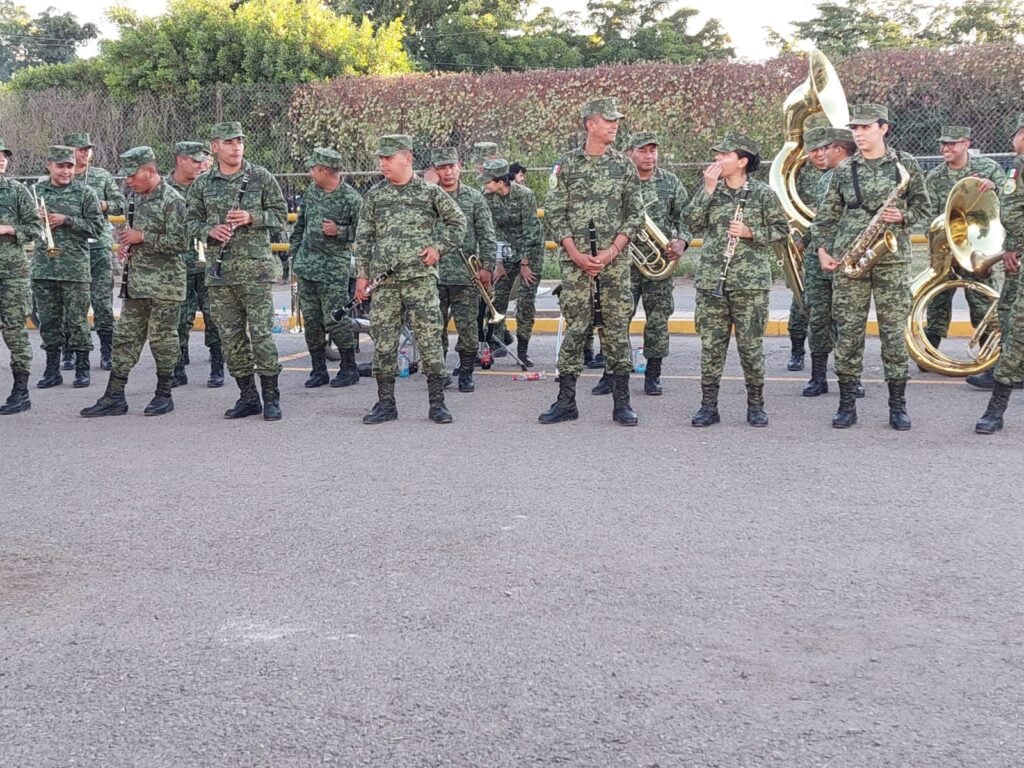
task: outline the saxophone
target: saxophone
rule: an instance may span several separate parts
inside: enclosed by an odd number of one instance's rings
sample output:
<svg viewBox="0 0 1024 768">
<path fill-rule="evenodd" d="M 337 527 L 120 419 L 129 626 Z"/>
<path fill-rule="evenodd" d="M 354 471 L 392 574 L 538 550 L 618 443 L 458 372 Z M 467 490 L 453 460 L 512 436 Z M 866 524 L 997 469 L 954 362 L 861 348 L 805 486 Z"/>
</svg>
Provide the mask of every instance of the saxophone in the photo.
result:
<svg viewBox="0 0 1024 768">
<path fill-rule="evenodd" d="M 890 253 L 895 254 L 898 248 L 897 239 L 894 233 L 887 228 L 888 224 L 882 220 L 882 213 L 886 208 L 894 207 L 909 187 L 910 175 L 904 166 L 897 159 L 897 169 L 900 175 L 900 180 L 865 228 L 853 242 L 839 260 L 843 273 L 851 279 L 859 279 L 865 277 L 882 257 Z"/>
</svg>

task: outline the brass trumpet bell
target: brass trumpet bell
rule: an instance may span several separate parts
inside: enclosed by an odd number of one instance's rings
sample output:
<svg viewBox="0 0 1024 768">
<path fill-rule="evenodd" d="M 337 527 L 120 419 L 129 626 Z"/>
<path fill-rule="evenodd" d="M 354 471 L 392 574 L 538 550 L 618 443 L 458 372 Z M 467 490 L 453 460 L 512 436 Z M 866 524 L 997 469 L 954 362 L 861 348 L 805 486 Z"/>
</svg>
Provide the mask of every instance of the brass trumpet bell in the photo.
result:
<svg viewBox="0 0 1024 768">
<path fill-rule="evenodd" d="M 650 280 L 659 281 L 669 278 L 675 270 L 678 262 L 669 259 L 664 255 L 668 252 L 669 239 L 649 216 L 645 213 L 645 225 L 631 240 L 628 247 L 629 253 L 633 264 L 642 275 Z"/>
</svg>

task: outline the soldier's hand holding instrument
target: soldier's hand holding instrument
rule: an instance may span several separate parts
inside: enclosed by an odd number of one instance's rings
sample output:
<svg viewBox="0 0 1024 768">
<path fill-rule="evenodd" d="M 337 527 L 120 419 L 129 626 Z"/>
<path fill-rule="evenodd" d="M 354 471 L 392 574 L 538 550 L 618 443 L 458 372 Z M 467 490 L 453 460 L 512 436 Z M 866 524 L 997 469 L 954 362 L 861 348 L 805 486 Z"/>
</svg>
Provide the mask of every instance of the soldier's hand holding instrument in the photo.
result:
<svg viewBox="0 0 1024 768">
<path fill-rule="evenodd" d="M 594 292 L 593 307 L 593 321 L 592 323 L 594 330 L 601 331 L 604 327 L 601 299 L 601 291 L 600 280 L 599 273 L 593 275 Z M 590 255 L 593 260 L 598 260 L 598 254 L 596 229 L 595 220 L 589 220 L 588 232 L 590 248 Z"/>
<path fill-rule="evenodd" d="M 130 298 L 128 290 L 130 261 L 131 257 L 130 246 L 142 240 L 141 236 L 133 232 L 133 228 L 136 202 L 134 193 L 129 197 L 126 218 L 126 228 L 117 232 L 117 236 L 120 247 L 118 258 L 123 265 L 122 276 L 119 293 L 119 298 L 124 299 Z"/>
<path fill-rule="evenodd" d="M 389 280 L 394 273 L 394 268 L 389 268 L 368 282 L 362 289 L 359 284 L 361 281 L 357 280 L 356 294 L 354 298 L 344 305 L 343 307 L 332 310 L 331 315 L 335 321 L 341 321 L 356 305 L 365 301 L 373 292 L 377 288 Z"/>
</svg>

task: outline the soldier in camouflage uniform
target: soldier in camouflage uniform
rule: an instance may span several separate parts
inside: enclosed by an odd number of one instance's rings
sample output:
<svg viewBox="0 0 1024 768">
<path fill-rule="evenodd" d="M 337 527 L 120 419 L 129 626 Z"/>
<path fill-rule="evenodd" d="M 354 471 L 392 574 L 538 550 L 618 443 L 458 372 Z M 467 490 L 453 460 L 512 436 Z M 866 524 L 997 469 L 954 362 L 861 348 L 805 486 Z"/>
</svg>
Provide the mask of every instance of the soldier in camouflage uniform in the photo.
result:
<svg viewBox="0 0 1024 768">
<path fill-rule="evenodd" d="M 28 390 L 28 381 L 32 355 L 31 347 L 25 325 L 25 318 L 30 312 L 31 297 L 29 282 L 29 267 L 24 248 L 42 234 L 39 215 L 28 191 L 21 183 L 7 178 L 7 169 L 13 153 L 0 138 L 0 332 L 9 351 L 13 378 L 12 392 L 0 409 L 0 415 L 9 415 L 27 411 L 31 406 Z"/>
<path fill-rule="evenodd" d="M 211 264 L 208 280 L 212 311 L 218 325 L 230 374 L 236 379 L 241 394 L 234 406 L 225 412 L 225 418 L 234 419 L 262 413 L 265 420 L 278 420 L 282 417 L 278 379 L 281 368 L 273 336 L 273 284 L 281 272 L 281 262 L 270 250 L 270 232 L 282 228 L 287 220 L 287 208 L 279 185 L 269 171 L 244 160 L 244 134 L 238 121 L 214 124 L 211 130 L 211 147 L 216 159 L 213 168 L 199 177 L 188 189 L 186 223 L 188 237 L 200 239 L 206 246 L 208 260 Z M 254 373 L 259 374 L 263 397 L 262 403 L 254 382 Z"/>
<path fill-rule="evenodd" d="M 656 132 L 636 132 L 629 140 L 626 153 L 637 168 L 644 196 L 645 212 L 666 237 L 670 238 L 666 257 L 675 264 L 686 250 L 690 236 L 683 221 L 683 213 L 689 197 L 676 175 L 658 167 L 658 142 Z M 668 322 L 674 310 L 673 283 L 671 276 L 657 281 L 644 277 L 631 259 L 631 280 L 634 316 L 642 297 L 646 318 L 644 337 L 644 352 L 647 362 L 645 374 L 645 395 L 662 395 L 660 379 L 663 359 L 668 356 L 669 344 Z M 593 395 L 611 394 L 611 378 L 606 372 L 592 391 Z"/>
<path fill-rule="evenodd" d="M 359 375 L 355 360 L 355 335 L 350 317 L 333 320 L 331 312 L 348 304 L 352 250 L 362 201 L 358 192 L 341 179 L 342 156 L 333 149 L 319 147 L 314 149 L 308 161 L 312 183 L 305 192 L 295 226 L 289 240 L 295 274 L 298 278 L 298 294 L 304 321 L 305 340 L 312 359 L 312 371 L 304 386 L 312 389 L 330 383 L 331 387 L 348 387 L 358 383 Z M 340 352 L 339 371 L 332 381 L 329 376 L 326 355 L 328 335 Z"/>
<path fill-rule="evenodd" d="M 493 302 L 498 312 L 504 314 L 514 292 L 517 301 L 516 318 L 517 355 L 526 367 L 533 367 L 533 361 L 527 356 L 535 318 L 536 295 L 543 270 L 544 240 L 542 227 L 537 214 L 536 198 L 531 189 L 512 180 L 508 161 L 499 158 L 486 161 L 479 179 L 483 183 L 484 197 L 494 222 L 495 235 L 502 255 L 501 261 L 496 263 L 494 297 Z M 501 338 L 505 332 L 505 323 L 494 324 L 491 333 Z"/>
<path fill-rule="evenodd" d="M 991 158 L 970 156 L 971 128 L 964 126 L 945 126 L 939 139 L 940 151 L 945 162 L 929 171 L 926 177 L 926 184 L 933 217 L 943 215 L 949 193 L 957 182 L 968 177 L 983 179 L 983 189 L 1002 189 L 1006 176 L 1002 168 Z M 952 313 L 953 291 L 946 291 L 939 294 L 930 302 L 927 313 L 926 338 L 935 349 L 947 335 Z M 965 290 L 972 326 L 977 326 L 983 319 L 989 307 L 990 302 L 974 292 Z M 991 277 L 978 281 L 993 286 Z M 952 272 L 947 279 L 956 279 Z"/>
<path fill-rule="evenodd" d="M 130 225 L 118 231 L 121 258 L 127 279 L 127 298 L 122 298 L 122 310 L 113 341 L 113 364 L 105 392 L 94 405 L 80 411 L 83 417 L 122 415 L 129 410 L 124 391 L 130 371 L 138 361 L 147 338 L 156 365 L 157 381 L 155 396 L 143 411 L 146 416 L 162 415 L 173 411 L 171 377 L 180 352 L 177 330 L 181 303 L 185 297 L 186 267 L 182 252 L 186 251 L 184 198 L 159 175 L 154 151 L 149 146 L 139 146 L 121 154 L 122 173 L 133 196 L 134 209 Z"/>
<path fill-rule="evenodd" d="M 776 194 L 769 186 L 750 177 L 760 165 L 760 147 L 754 139 L 731 131 L 713 149 L 716 160 L 704 171 L 702 184 L 692 198 L 685 212 L 685 219 L 694 235 L 704 239 L 695 282 L 697 293 L 695 321 L 701 340 L 701 378 L 702 404 L 690 423 L 696 427 L 707 427 L 719 422 L 718 398 L 731 332 L 735 329 L 736 342 L 747 390 L 747 423 L 756 427 L 768 426 L 763 394 L 765 368 L 763 339 L 772 280 L 771 267 L 774 257 L 774 244 L 786 239 L 788 232 L 788 221 Z M 730 247 L 735 249 L 731 260 L 725 258 Z M 742 221 L 737 220 L 737 208 L 742 211 Z"/>
<path fill-rule="evenodd" d="M 106 224 L 99 237 L 89 242 L 91 267 L 90 299 L 93 311 L 94 328 L 100 341 L 100 367 L 104 370 L 111 370 L 111 347 L 114 330 L 113 299 L 113 274 L 111 264 L 111 255 L 113 240 L 110 226 Z M 94 147 L 88 133 L 72 133 L 64 136 L 64 145 L 75 148 L 75 179 L 84 182 L 96 192 L 103 212 L 107 216 L 125 214 L 125 198 L 113 176 L 106 170 L 92 164 Z M 66 336 L 70 330 L 65 326 Z M 65 370 L 70 367 L 65 362 Z"/>
<path fill-rule="evenodd" d="M 206 282 L 205 243 L 203 261 L 199 260 L 198 241 L 190 237 L 185 257 L 187 271 L 186 298 L 181 307 L 178 329 L 180 352 L 172 377 L 172 387 L 186 385 L 189 381 L 184 367 L 189 364 L 189 340 L 197 311 L 202 311 L 204 323 L 204 342 L 210 353 L 210 372 L 207 383 L 209 388 L 217 388 L 224 385 L 224 363 L 220 335 L 210 309 L 210 302 Z M 174 171 L 164 180 L 185 199 L 189 187 L 205 170 L 211 155 L 203 143 L 191 141 L 177 142 L 174 148 Z"/>
<path fill-rule="evenodd" d="M 374 290 L 370 321 L 374 347 L 373 373 L 378 385 L 378 401 L 362 420 L 368 425 L 396 419 L 395 382 L 400 334 L 404 315 L 408 316 L 427 376 L 430 406 L 427 416 L 436 423 L 451 423 L 452 416 L 445 406 L 443 361 L 440 339 L 442 329 L 437 286 L 437 264 L 445 254 L 462 246 L 466 236 L 466 219 L 457 204 L 437 186 L 424 181 L 413 173 L 412 138 L 406 135 L 387 135 L 380 137 L 377 155 L 384 180 L 367 191 L 357 230 L 355 246 L 357 268 L 356 299 L 362 302 L 367 301 L 369 281 L 388 273 L 386 281 Z"/>
<path fill-rule="evenodd" d="M 31 273 L 36 304 L 40 320 L 40 331 L 46 356 L 46 366 L 43 378 L 36 384 L 40 388 L 48 388 L 64 383 L 60 371 L 61 348 L 66 346 L 75 353 L 75 387 L 85 387 L 90 385 L 89 356 L 92 345 L 88 327 L 89 291 L 91 281 L 90 242 L 99 239 L 108 226 L 96 194 L 89 186 L 74 183 L 75 150 L 66 146 L 51 146 L 48 152 L 47 168 L 49 175 L 34 186 L 37 198 L 45 202 L 54 243 L 58 253 L 48 256 L 46 243 L 42 237 L 35 244 Z M 66 335 L 65 324 L 70 330 L 70 335 Z"/>
<path fill-rule="evenodd" d="M 594 313 L 593 291 L 599 290 L 604 323 L 602 345 L 607 358 L 607 368 L 612 377 L 613 421 L 629 427 L 638 424 L 638 416 L 630 406 L 629 381 L 632 365 L 629 326 L 633 306 L 628 243 L 643 224 L 643 192 L 635 165 L 613 146 L 622 117 L 615 98 L 597 98 L 583 105 L 581 112 L 587 139 L 583 145 L 561 158 L 552 168 L 544 219 L 551 238 L 562 247 L 560 306 L 566 322 L 566 334 L 558 356 L 559 390 L 556 402 L 538 418 L 545 425 L 579 418 L 575 395 L 577 378 L 582 369 L 585 341 Z"/>
<path fill-rule="evenodd" d="M 445 253 L 438 264 L 439 276 L 439 296 L 442 325 L 441 337 L 443 354 L 447 356 L 448 346 L 447 324 L 449 316 L 454 318 L 458 339 L 456 346 L 460 361 L 457 372 L 459 392 L 474 392 L 473 372 L 475 356 L 479 346 L 478 307 L 481 297 L 474 283 L 465 259 L 474 256 L 478 257 L 481 269 L 475 273 L 485 290 L 489 290 L 495 266 L 496 251 L 495 232 L 489 207 L 479 191 L 461 182 L 461 171 L 456 148 L 437 148 L 432 154 L 432 165 L 438 176 L 439 186 L 457 203 L 467 222 L 465 239 L 460 249 L 454 249 Z"/>
<path fill-rule="evenodd" d="M 834 362 L 840 385 L 840 404 L 832 426 L 845 429 L 856 423 L 856 380 L 862 373 L 866 326 L 873 293 L 879 330 L 884 374 L 889 389 L 889 424 L 895 430 L 908 430 L 912 426 L 904 401 L 908 369 L 904 330 L 911 303 L 909 270 L 911 255 L 909 229 L 916 224 L 928 224 L 930 207 L 924 177 L 916 161 L 907 153 L 897 152 L 885 145 L 889 124 L 886 106 L 867 104 L 851 107 L 850 125 L 859 152 L 835 168 L 827 194 L 818 211 L 811 231 L 823 271 L 835 271 L 833 283 L 833 311 L 838 331 Z M 882 255 L 868 274 L 857 280 L 846 276 L 837 262 L 869 225 L 876 213 L 898 240 L 897 253 Z M 908 177 L 908 184 L 895 205 L 881 208 L 902 179 L 901 165 Z"/>
<path fill-rule="evenodd" d="M 1021 180 L 1024 175 L 1024 112 L 1017 116 L 1015 131 L 1011 140 L 1015 155 L 1012 168 L 1001 190 L 1001 220 L 1005 228 L 1004 261 L 1006 276 L 998 307 L 1002 341 L 1001 353 L 992 377 L 992 392 L 986 411 L 976 424 L 975 431 L 980 434 L 991 434 L 1002 429 L 1004 416 L 1012 390 L 1021 388 L 1024 380 L 1024 293 L 1020 292 L 1020 268 L 1019 253 L 1024 245 L 1024 185 Z M 984 387 L 987 382 L 975 381 L 974 386 Z"/>
</svg>

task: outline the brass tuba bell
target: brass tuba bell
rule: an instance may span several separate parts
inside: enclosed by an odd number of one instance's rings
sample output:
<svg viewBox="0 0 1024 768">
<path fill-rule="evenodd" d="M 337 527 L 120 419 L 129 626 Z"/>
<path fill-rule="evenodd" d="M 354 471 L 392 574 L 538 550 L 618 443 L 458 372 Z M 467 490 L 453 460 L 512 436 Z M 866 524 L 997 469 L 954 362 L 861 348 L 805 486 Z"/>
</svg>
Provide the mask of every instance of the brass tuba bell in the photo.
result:
<svg viewBox="0 0 1024 768">
<path fill-rule="evenodd" d="M 644 227 L 631 239 L 628 247 L 630 256 L 634 265 L 643 276 L 651 280 L 658 281 L 666 279 L 671 276 L 678 264 L 678 260 L 673 261 L 666 257 L 669 242 L 668 238 L 646 213 Z"/>
</svg>

